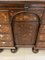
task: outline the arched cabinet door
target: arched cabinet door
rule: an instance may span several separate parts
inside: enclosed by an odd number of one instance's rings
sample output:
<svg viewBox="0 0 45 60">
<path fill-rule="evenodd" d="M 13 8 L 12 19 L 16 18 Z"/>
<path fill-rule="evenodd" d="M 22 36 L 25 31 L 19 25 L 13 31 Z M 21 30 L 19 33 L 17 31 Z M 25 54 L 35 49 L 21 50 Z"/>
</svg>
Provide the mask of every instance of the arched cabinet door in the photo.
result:
<svg viewBox="0 0 45 60">
<path fill-rule="evenodd" d="M 37 32 L 39 24 L 39 19 L 37 15 L 29 12 L 23 11 L 22 12 L 18 12 L 13 18 L 13 25 L 14 35 L 15 41 L 17 45 L 33 45 L 35 43 L 36 37 Z"/>
</svg>

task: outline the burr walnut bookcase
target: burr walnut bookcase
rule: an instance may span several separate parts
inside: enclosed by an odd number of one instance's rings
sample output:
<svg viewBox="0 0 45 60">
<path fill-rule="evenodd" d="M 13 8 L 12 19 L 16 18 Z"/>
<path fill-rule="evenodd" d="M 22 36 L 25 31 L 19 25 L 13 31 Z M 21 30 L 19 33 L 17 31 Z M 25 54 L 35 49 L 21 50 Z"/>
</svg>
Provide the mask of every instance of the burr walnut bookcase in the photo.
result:
<svg viewBox="0 0 45 60">
<path fill-rule="evenodd" d="M 45 47 L 45 1 L 11 1 L 7 2 L 9 1 L 1 2 L 0 0 L 0 51 L 1 53 L 4 49 L 8 49 L 12 50 L 10 51 L 13 52 L 13 53 L 17 51 L 17 48 L 24 47 L 24 48 L 26 47 L 29 48 L 27 47 L 32 47 L 32 51 L 35 53 L 36 53 L 40 50 L 38 49 L 44 49 Z"/>
</svg>

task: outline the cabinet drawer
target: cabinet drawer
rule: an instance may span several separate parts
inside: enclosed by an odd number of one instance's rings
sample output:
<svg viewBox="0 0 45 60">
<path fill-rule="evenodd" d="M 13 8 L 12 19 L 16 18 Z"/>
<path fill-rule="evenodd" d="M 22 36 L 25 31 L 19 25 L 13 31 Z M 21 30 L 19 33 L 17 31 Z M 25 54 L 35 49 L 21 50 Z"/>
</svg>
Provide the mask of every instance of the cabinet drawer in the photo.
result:
<svg viewBox="0 0 45 60">
<path fill-rule="evenodd" d="M 42 24 L 40 27 L 38 35 L 38 41 L 45 41 L 45 25 Z"/>
<path fill-rule="evenodd" d="M 0 23 L 4 23 L 5 24 L 9 23 L 9 15 L 8 11 L 3 10 L 5 11 L 0 11 Z"/>
<path fill-rule="evenodd" d="M 13 40 L 13 38 L 11 34 L 0 34 L 0 41 L 9 41 Z"/>
<path fill-rule="evenodd" d="M 10 24 L 0 24 L 0 33 L 11 33 L 11 28 Z"/>
<path fill-rule="evenodd" d="M 37 42 L 36 47 L 39 48 L 45 48 L 45 42 Z"/>
<path fill-rule="evenodd" d="M 4 41 L 0 42 L 0 47 L 13 47 L 14 46 L 13 41 L 7 42 L 8 41 Z"/>
</svg>

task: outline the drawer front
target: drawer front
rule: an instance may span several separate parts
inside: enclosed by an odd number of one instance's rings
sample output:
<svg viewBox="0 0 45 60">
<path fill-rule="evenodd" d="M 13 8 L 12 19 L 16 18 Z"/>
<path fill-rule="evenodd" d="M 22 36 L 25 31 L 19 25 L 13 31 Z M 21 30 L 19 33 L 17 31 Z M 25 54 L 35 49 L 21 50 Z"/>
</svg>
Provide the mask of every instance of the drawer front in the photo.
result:
<svg viewBox="0 0 45 60">
<path fill-rule="evenodd" d="M 14 26 L 13 27 L 14 31 L 14 35 L 16 44 L 34 44 L 35 42 L 36 34 L 38 26 L 38 22 L 14 22 Z"/>
<path fill-rule="evenodd" d="M 36 45 L 37 48 L 45 48 L 45 42 L 38 42 Z"/>
<path fill-rule="evenodd" d="M 0 23 L 4 23 L 5 24 L 9 23 L 9 15 L 8 11 L 0 11 Z"/>
<path fill-rule="evenodd" d="M 11 33 L 11 28 L 10 24 L 0 24 L 0 33 Z"/>
<path fill-rule="evenodd" d="M 8 41 L 4 41 L 0 42 L 0 47 L 13 47 L 14 46 L 13 41 L 7 42 Z"/>
<path fill-rule="evenodd" d="M 45 25 L 42 24 L 40 27 L 38 35 L 38 37 L 37 41 L 44 41 L 45 43 Z"/>
<path fill-rule="evenodd" d="M 13 39 L 11 34 L 0 34 L 0 41 L 12 41 Z"/>
</svg>

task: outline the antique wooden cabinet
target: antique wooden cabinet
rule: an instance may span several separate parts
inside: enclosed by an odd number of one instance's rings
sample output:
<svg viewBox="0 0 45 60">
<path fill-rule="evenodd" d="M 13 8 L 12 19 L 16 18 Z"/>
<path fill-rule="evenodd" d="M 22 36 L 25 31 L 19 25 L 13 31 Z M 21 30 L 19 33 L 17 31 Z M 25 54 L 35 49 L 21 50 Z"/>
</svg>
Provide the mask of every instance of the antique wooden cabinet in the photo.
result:
<svg viewBox="0 0 45 60">
<path fill-rule="evenodd" d="M 17 51 L 17 48 L 24 47 L 24 48 L 27 47 L 32 47 L 32 51 L 35 53 L 37 53 L 39 49 L 44 49 L 45 47 L 45 2 L 40 1 L 36 2 L 38 1 L 22 1 L 24 2 L 19 1 L 15 2 L 17 1 L 13 2 L 0 2 L 0 52 L 2 52 L 2 50 L 6 48 L 7 49 L 11 49 L 11 53 L 12 51 L 13 53 Z"/>
</svg>

